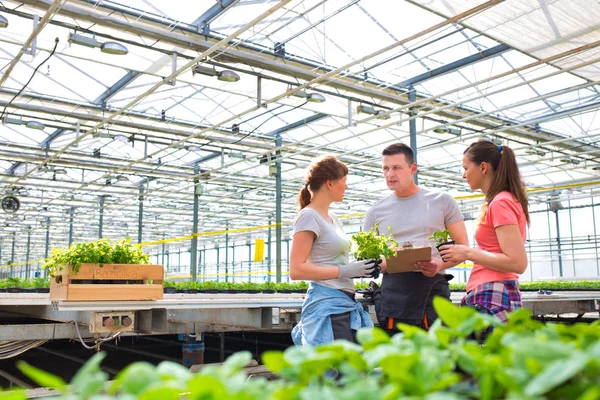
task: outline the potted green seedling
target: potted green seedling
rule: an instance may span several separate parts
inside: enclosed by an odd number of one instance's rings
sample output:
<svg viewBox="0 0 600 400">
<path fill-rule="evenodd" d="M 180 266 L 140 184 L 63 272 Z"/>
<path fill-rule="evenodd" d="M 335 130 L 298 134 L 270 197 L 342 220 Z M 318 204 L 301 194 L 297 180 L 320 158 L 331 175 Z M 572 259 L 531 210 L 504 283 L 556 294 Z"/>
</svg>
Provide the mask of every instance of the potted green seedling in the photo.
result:
<svg viewBox="0 0 600 400">
<path fill-rule="evenodd" d="M 381 256 L 383 256 L 387 259 L 397 254 L 394 248 L 400 247 L 394 238 L 391 228 L 388 226 L 389 235 L 383 235 L 378 233 L 378 223 L 367 232 L 358 232 L 352 235 L 350 245 L 350 249 L 354 256 L 358 260 L 380 260 Z M 376 272 L 373 273 L 372 278 L 377 279 L 379 275 L 379 267 L 377 264 Z"/>
<path fill-rule="evenodd" d="M 436 247 L 439 252 L 441 246 L 447 245 L 451 245 L 455 244 L 455 241 L 451 239 L 450 233 L 449 230 L 445 229 L 446 230 L 434 230 L 432 234 L 428 239 L 429 240 L 434 240 L 436 243 Z M 442 256 L 442 260 L 445 262 L 446 261 Z"/>
</svg>

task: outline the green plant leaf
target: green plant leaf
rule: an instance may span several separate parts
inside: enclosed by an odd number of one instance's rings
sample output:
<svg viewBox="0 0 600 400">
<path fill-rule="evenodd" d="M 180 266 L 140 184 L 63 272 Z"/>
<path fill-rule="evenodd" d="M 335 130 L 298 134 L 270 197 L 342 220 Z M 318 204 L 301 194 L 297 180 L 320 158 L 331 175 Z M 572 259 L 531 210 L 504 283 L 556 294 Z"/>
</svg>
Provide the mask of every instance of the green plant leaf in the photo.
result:
<svg viewBox="0 0 600 400">
<path fill-rule="evenodd" d="M 573 377 L 585 367 L 589 357 L 583 354 L 576 354 L 566 360 L 558 360 L 549 364 L 542 372 L 533 378 L 525 388 L 525 394 L 532 396 L 541 395 L 546 393 L 562 384 Z"/>
<path fill-rule="evenodd" d="M 25 390 L 19 389 L 3 391 L 0 388 L 0 399 L 5 400 L 26 400 L 27 396 Z"/>
<path fill-rule="evenodd" d="M 277 373 L 286 368 L 290 367 L 291 365 L 286 359 L 282 351 L 276 351 L 273 350 L 269 351 L 265 351 L 262 355 L 262 361 L 265 366 L 270 370 L 275 373 Z"/>
<path fill-rule="evenodd" d="M 356 336 L 357 341 L 367 350 L 371 349 L 379 345 L 379 344 L 390 343 L 391 340 L 388 334 L 380 328 L 375 327 L 373 328 L 361 328 L 357 331 Z"/>
<path fill-rule="evenodd" d="M 150 386 L 160 379 L 156 370 L 152 364 L 145 362 L 136 362 L 129 365 L 117 375 L 111 389 L 111 393 L 114 393 L 118 390 L 123 393 L 127 393 L 137 395 L 141 393 Z"/>
<path fill-rule="evenodd" d="M 67 383 L 61 378 L 43 370 L 37 368 L 25 362 L 26 361 L 18 360 L 17 365 L 18 369 L 26 376 L 35 382 L 44 387 L 57 389 L 64 393 L 66 392 L 67 388 Z"/>
<path fill-rule="evenodd" d="M 448 300 L 437 295 L 433 300 L 433 305 L 438 315 L 446 325 L 454 329 L 458 329 L 463 322 L 477 313 L 476 310 L 469 307 L 459 307 L 454 305 Z"/>
</svg>

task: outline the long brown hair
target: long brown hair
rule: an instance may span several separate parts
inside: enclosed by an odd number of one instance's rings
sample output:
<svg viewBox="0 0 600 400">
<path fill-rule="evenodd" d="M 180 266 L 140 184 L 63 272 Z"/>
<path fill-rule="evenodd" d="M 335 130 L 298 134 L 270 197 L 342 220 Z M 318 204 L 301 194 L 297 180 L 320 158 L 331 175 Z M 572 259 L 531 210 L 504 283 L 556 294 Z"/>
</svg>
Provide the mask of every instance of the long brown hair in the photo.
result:
<svg viewBox="0 0 600 400">
<path fill-rule="evenodd" d="M 487 210 L 487 206 L 497 194 L 503 191 L 509 191 L 522 206 L 528 225 L 530 221 L 528 209 L 528 200 L 523 180 L 520 173 L 514 152 L 510 147 L 503 145 L 499 145 L 487 140 L 481 140 L 471 144 L 463 153 L 472 162 L 479 165 L 484 161 L 490 166 L 493 172 L 493 179 L 486 195 L 486 200 L 482 208 L 482 215 Z"/>
<path fill-rule="evenodd" d="M 327 155 L 313 161 L 309 167 L 304 181 L 304 185 L 300 191 L 298 197 L 299 208 L 302 209 L 306 207 L 311 201 L 311 192 L 316 192 L 328 181 L 337 180 L 342 178 L 348 174 L 348 169 L 345 164 L 332 155 Z"/>
</svg>

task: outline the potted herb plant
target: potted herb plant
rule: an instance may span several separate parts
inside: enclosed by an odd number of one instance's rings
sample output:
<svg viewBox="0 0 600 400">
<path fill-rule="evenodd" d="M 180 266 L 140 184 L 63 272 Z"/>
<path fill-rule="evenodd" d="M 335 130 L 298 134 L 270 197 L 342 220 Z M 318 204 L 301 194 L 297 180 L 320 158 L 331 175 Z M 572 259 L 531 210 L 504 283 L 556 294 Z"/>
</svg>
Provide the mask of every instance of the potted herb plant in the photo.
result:
<svg viewBox="0 0 600 400">
<path fill-rule="evenodd" d="M 427 240 L 434 240 L 436 243 L 436 248 L 438 251 L 441 246 L 447 245 L 451 245 L 455 244 L 455 241 L 451 239 L 450 233 L 449 230 L 445 229 L 446 230 L 434 230 L 432 234 Z M 446 261 L 442 256 L 442 260 L 445 262 Z"/>
<path fill-rule="evenodd" d="M 353 255 L 357 260 L 366 260 L 370 259 L 378 261 L 383 256 L 389 258 L 397 254 L 394 248 L 398 248 L 398 243 L 394 238 L 391 228 L 388 226 L 389 235 L 382 235 L 378 233 L 379 222 L 367 232 L 358 232 L 352 235 L 351 239 L 350 248 Z M 373 279 L 377 279 L 379 275 L 379 266 L 377 265 L 376 271 L 373 275 Z"/>
</svg>

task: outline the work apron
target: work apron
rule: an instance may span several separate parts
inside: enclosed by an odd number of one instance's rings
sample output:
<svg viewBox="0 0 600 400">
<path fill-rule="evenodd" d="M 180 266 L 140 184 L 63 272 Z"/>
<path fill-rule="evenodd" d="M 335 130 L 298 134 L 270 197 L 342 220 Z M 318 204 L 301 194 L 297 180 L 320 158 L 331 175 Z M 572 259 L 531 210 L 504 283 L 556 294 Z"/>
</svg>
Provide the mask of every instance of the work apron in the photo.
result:
<svg viewBox="0 0 600 400">
<path fill-rule="evenodd" d="M 428 329 L 437 318 L 437 314 L 433 308 L 432 303 L 434 297 L 439 296 L 450 299 L 449 281 L 454 276 L 437 274 L 433 277 L 427 277 L 420 272 L 405 272 L 407 273 L 384 274 L 380 288 L 376 290 L 373 296 L 377 317 L 380 327 L 393 334 L 397 332 L 396 323 L 400 322 Z"/>
</svg>

